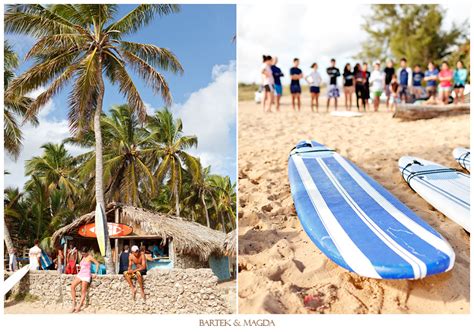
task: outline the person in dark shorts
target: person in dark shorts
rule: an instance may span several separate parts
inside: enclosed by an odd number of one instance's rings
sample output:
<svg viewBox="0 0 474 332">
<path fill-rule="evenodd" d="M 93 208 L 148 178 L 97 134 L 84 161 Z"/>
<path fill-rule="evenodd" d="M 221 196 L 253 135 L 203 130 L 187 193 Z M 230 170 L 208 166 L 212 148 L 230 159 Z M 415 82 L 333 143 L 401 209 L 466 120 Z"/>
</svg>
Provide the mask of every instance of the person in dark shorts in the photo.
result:
<svg viewBox="0 0 474 332">
<path fill-rule="evenodd" d="M 431 60 L 428 64 L 428 68 L 425 72 L 424 79 L 426 83 L 426 89 L 428 96 L 429 99 L 436 99 L 437 95 L 437 84 L 438 76 L 439 72 L 435 65 Z"/>
<path fill-rule="evenodd" d="M 119 274 L 123 274 L 126 270 L 127 272 L 129 261 L 129 255 L 130 255 L 129 251 L 129 247 L 128 245 L 124 245 L 123 250 L 119 257 Z"/>
<path fill-rule="evenodd" d="M 453 76 L 454 84 L 455 99 L 454 102 L 456 105 L 459 101 L 464 104 L 464 92 L 466 81 L 467 81 L 468 73 L 466 68 L 464 68 L 464 63 L 460 60 L 459 60 L 456 65 L 456 69 Z"/>
<path fill-rule="evenodd" d="M 311 107 L 312 111 L 316 110 L 318 112 L 319 102 L 320 87 L 322 80 L 321 76 L 318 71 L 318 66 L 316 62 L 311 65 L 312 71 L 310 74 L 305 77 L 306 81 L 308 82 L 310 86 L 311 102 Z"/>
<path fill-rule="evenodd" d="M 301 92 L 300 79 L 303 78 L 303 74 L 301 70 L 301 69 L 298 68 L 299 64 L 299 59 L 295 58 L 293 61 L 294 66 L 290 69 L 290 78 L 291 76 L 290 90 L 292 97 L 292 104 L 293 110 L 296 110 L 296 105 L 298 109 L 298 112 L 301 108 Z"/>
<path fill-rule="evenodd" d="M 391 88 L 390 86 L 392 82 L 392 78 L 395 73 L 395 70 L 393 66 L 393 61 L 389 59 L 389 60 L 386 61 L 386 66 L 384 69 L 384 90 L 386 98 L 386 105 L 387 109 L 389 107 L 391 92 Z"/>
<path fill-rule="evenodd" d="M 400 67 L 398 70 L 397 75 L 399 82 L 399 90 L 398 94 L 401 101 L 402 102 L 407 102 L 408 96 L 409 98 L 409 90 L 412 85 L 412 69 L 407 66 L 407 62 L 406 58 L 402 58 L 400 61 Z"/>
<path fill-rule="evenodd" d="M 144 285 L 143 279 L 143 275 L 146 275 L 147 270 L 146 267 L 146 259 L 145 254 L 139 250 L 138 246 L 134 245 L 131 250 L 132 252 L 129 257 L 129 261 L 128 270 L 123 273 L 124 277 L 131 288 L 132 294 L 133 299 L 135 300 L 136 293 L 136 289 L 133 284 L 132 279 L 137 279 L 138 286 L 140 287 L 142 299 L 145 300 Z"/>
<path fill-rule="evenodd" d="M 274 90 L 276 106 L 276 110 L 279 111 L 280 109 L 280 100 L 282 95 L 283 89 L 281 81 L 281 77 L 285 76 L 284 75 L 279 67 L 276 66 L 278 62 L 278 58 L 274 57 L 272 66 L 271 67 L 272 72 L 274 81 Z"/>
<path fill-rule="evenodd" d="M 368 63 L 364 62 L 362 68 L 362 72 L 364 79 L 364 85 L 362 97 L 363 97 L 364 111 L 367 106 L 367 110 L 370 110 L 370 106 L 369 102 L 370 96 L 370 79 L 371 73 L 368 69 Z"/>
<path fill-rule="evenodd" d="M 336 61 L 333 57 L 330 62 L 330 67 L 327 68 L 327 73 L 329 77 L 329 83 L 327 101 L 327 110 L 329 110 L 330 100 L 332 98 L 334 98 L 335 106 L 335 110 L 337 110 L 337 100 L 339 96 L 340 96 L 339 91 L 337 84 L 337 78 L 341 75 L 339 70 L 336 66 Z"/>
<path fill-rule="evenodd" d="M 365 70 L 361 68 L 360 64 L 356 64 L 355 70 L 354 71 L 354 75 L 356 83 L 357 108 L 360 112 L 360 107 L 359 100 L 363 101 L 362 102 L 363 110 L 366 111 L 367 105 L 366 106 L 366 102 L 368 99 L 368 80 L 367 73 L 368 75 L 366 63 L 365 65 L 364 63 Z"/>
<path fill-rule="evenodd" d="M 420 65 L 416 64 L 414 68 L 413 75 L 413 80 L 412 78 L 413 84 L 412 91 L 415 97 L 415 99 L 420 99 L 423 94 L 423 90 L 422 83 L 424 79 L 424 74 L 421 70 L 421 69 Z"/>
<path fill-rule="evenodd" d="M 272 57 L 268 55 L 263 55 L 263 64 L 261 70 L 263 90 L 264 95 L 263 97 L 262 106 L 264 111 L 271 112 L 271 108 L 273 103 L 274 91 L 273 93 L 274 86 L 274 82 L 273 75 L 271 67 L 273 62 Z"/>
<path fill-rule="evenodd" d="M 344 68 L 343 75 L 343 88 L 345 99 L 345 106 L 348 111 L 352 108 L 352 95 L 354 94 L 355 90 L 355 85 L 354 74 L 351 67 L 350 63 L 347 63 Z"/>
</svg>

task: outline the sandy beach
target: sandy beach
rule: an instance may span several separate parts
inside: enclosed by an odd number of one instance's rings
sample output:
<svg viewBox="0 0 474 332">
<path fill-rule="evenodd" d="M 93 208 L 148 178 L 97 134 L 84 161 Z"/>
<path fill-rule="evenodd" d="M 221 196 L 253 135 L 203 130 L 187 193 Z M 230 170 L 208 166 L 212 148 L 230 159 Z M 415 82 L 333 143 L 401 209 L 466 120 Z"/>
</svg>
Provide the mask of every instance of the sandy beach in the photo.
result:
<svg viewBox="0 0 474 332">
<path fill-rule="evenodd" d="M 458 167 L 451 154 L 453 149 L 459 146 L 469 146 L 469 115 L 405 122 L 396 119 L 383 107 L 380 113 L 369 112 L 358 118 L 334 117 L 325 112 L 326 98 L 320 98 L 320 113 L 311 113 L 308 96 L 303 93 L 303 107 L 300 114 L 291 110 L 289 96 L 283 97 L 281 112 L 263 113 L 261 105 L 251 101 L 239 101 L 239 279 L 239 313 L 469 313 L 469 295 L 470 237 L 462 228 L 438 212 L 408 187 L 400 175 L 397 163 L 400 155 L 414 155 L 451 167 Z M 332 148 L 356 164 L 408 206 L 448 240 L 457 255 L 453 271 L 419 280 L 384 281 L 360 277 L 341 268 L 327 258 L 311 241 L 301 227 L 293 206 L 287 174 L 287 160 L 290 149 L 301 139 L 314 139 Z M 306 295 L 313 295 L 311 307 L 305 307 L 303 300 Z"/>
</svg>

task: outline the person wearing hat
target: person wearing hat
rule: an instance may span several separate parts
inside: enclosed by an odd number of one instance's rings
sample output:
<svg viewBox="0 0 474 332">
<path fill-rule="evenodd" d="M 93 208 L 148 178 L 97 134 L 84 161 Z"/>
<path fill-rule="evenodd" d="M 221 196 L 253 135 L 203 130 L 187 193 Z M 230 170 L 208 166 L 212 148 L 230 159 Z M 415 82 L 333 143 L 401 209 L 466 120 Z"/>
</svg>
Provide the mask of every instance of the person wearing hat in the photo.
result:
<svg viewBox="0 0 474 332">
<path fill-rule="evenodd" d="M 131 288 L 132 294 L 133 299 L 135 300 L 136 294 L 136 288 L 133 284 L 132 279 L 137 279 L 137 283 L 140 288 L 142 298 L 145 302 L 144 284 L 143 279 L 143 275 L 145 275 L 147 271 L 146 266 L 146 260 L 145 253 L 141 252 L 138 246 L 133 245 L 131 249 L 131 253 L 129 256 L 129 261 L 128 270 L 123 273 L 126 280 Z"/>
<path fill-rule="evenodd" d="M 384 76 L 380 69 L 380 61 L 376 60 L 373 65 L 374 69 L 371 74 L 371 78 L 372 90 L 374 98 L 374 111 L 377 112 L 379 108 L 380 102 L 380 98 L 383 92 L 384 84 Z"/>
</svg>

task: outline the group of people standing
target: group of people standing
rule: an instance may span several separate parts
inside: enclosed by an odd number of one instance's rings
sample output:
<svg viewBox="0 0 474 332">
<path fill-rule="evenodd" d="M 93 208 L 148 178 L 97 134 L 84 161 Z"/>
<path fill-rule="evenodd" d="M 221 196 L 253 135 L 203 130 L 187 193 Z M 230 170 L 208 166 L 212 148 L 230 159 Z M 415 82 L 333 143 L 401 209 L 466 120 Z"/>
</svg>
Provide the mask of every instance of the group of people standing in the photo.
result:
<svg viewBox="0 0 474 332">
<path fill-rule="evenodd" d="M 387 108 L 393 110 L 396 104 L 410 102 L 417 100 L 429 100 L 433 102 L 440 98 L 443 103 L 447 104 L 453 88 L 455 95 L 454 102 L 464 102 L 464 90 L 468 75 L 467 70 L 462 61 L 458 61 L 454 71 L 449 68 L 449 64 L 444 60 L 439 70 L 430 60 L 424 73 L 420 65 L 415 65 L 414 70 L 409 67 L 406 58 L 401 58 L 399 69 L 395 70 L 393 60 L 387 60 L 385 67 L 382 71 L 380 61 L 374 61 L 372 73 L 370 72 L 368 63 L 356 63 L 353 69 L 350 63 L 346 64 L 342 73 L 336 66 L 336 59 L 331 59 L 326 71 L 329 78 L 327 93 L 327 101 L 326 108 L 329 109 L 331 99 L 334 99 L 334 106 L 337 111 L 339 93 L 338 78 L 342 77 L 342 87 L 345 99 L 345 108 L 350 111 L 352 107 L 353 94 L 356 96 L 356 105 L 358 110 L 369 110 L 369 101 L 372 95 L 374 111 L 379 111 L 381 96 L 385 94 Z M 311 72 L 305 76 L 299 66 L 300 60 L 296 57 L 289 72 L 291 81 L 290 88 L 293 110 L 301 110 L 301 95 L 302 91 L 300 80 L 304 78 L 308 84 L 311 97 L 311 107 L 312 111 L 318 111 L 321 86 L 323 81 L 318 69 L 318 63 L 311 64 Z M 262 103 L 264 111 L 270 112 L 274 103 L 278 112 L 280 108 L 280 100 L 284 90 L 280 79 L 285 75 L 277 65 L 279 59 L 265 54 L 263 58 L 262 75 L 263 97 Z"/>
</svg>

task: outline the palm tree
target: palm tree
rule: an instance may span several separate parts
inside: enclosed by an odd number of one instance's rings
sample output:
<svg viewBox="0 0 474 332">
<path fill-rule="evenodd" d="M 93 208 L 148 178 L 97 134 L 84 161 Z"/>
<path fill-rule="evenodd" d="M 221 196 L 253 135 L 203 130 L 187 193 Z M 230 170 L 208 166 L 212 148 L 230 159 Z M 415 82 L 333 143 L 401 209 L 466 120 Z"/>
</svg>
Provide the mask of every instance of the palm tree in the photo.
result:
<svg viewBox="0 0 474 332">
<path fill-rule="evenodd" d="M 199 171 L 196 177 L 194 185 L 196 189 L 196 194 L 200 200 L 202 204 L 202 209 L 203 209 L 206 220 L 207 227 L 211 228 L 210 222 L 208 205 L 207 204 L 207 200 L 212 198 L 216 193 L 215 188 L 211 182 L 210 171 L 210 166 L 203 168 L 199 165 Z"/>
<path fill-rule="evenodd" d="M 149 136 L 145 142 L 143 152 L 147 157 L 154 170 L 154 175 L 158 183 L 162 183 L 166 178 L 172 190 L 172 195 L 174 199 L 176 216 L 180 217 L 180 194 L 182 182 L 183 168 L 185 167 L 194 179 L 200 167 L 198 160 L 193 156 L 186 152 L 187 149 L 197 146 L 197 137 L 193 135 L 189 136 L 183 135 L 183 125 L 181 119 L 174 119 L 172 113 L 166 108 L 161 111 L 156 112 L 154 116 L 150 117 L 147 122 L 147 128 L 149 131 Z"/>
<path fill-rule="evenodd" d="M 104 162 L 104 172 L 105 194 L 110 200 L 114 200 L 138 206 L 142 206 L 140 198 L 140 188 L 148 193 L 148 197 L 155 191 L 154 180 L 151 169 L 148 166 L 141 151 L 141 145 L 146 138 L 148 133 L 140 124 L 139 120 L 136 113 L 132 111 L 128 105 L 121 105 L 111 107 L 108 115 L 103 115 L 101 120 L 103 136 L 105 141 L 103 154 Z M 78 160 L 84 160 L 81 166 L 80 175 L 82 179 L 93 179 L 95 154 L 93 150 L 77 157 Z M 93 147 L 94 143 L 93 136 L 88 134 L 78 139 L 71 139 L 67 141 L 87 148 Z"/>
<path fill-rule="evenodd" d="M 183 69 L 174 54 L 168 50 L 154 45 L 127 41 L 122 39 L 150 23 L 155 16 L 167 15 L 179 11 L 179 5 L 139 5 L 124 16 L 116 20 L 117 5 L 105 4 L 67 4 L 43 6 L 36 4 L 8 5 L 4 16 L 5 32 L 27 34 L 39 39 L 25 57 L 35 61 L 32 67 L 12 82 L 8 91 L 29 92 L 41 86 L 47 86 L 46 90 L 37 97 L 26 112 L 26 118 L 31 119 L 43 105 L 70 83 L 72 87 L 69 96 L 69 112 L 70 128 L 75 136 L 79 136 L 93 126 L 95 137 L 95 154 L 96 158 L 95 177 L 95 191 L 96 203 L 105 209 L 103 181 L 103 170 L 101 122 L 103 99 L 105 90 L 104 75 L 114 85 L 118 85 L 120 91 L 127 99 L 129 106 L 137 112 L 142 122 L 146 117 L 146 107 L 127 69 L 133 69 L 156 93 L 160 93 L 166 103 L 170 104 L 172 99 L 166 79 L 155 68 L 175 73 L 182 73 Z M 104 257 L 108 273 L 113 273 L 114 269 L 111 257 L 111 248 L 106 226 L 105 229 L 106 252 Z"/>
<path fill-rule="evenodd" d="M 46 189 L 46 198 L 49 199 L 50 195 L 56 191 L 64 191 L 66 198 L 66 202 L 69 208 L 73 209 L 77 197 L 81 187 L 74 175 L 76 164 L 75 160 L 66 149 L 63 143 L 59 144 L 47 143 L 41 147 L 44 151 L 42 156 L 34 157 L 30 160 L 26 161 L 25 166 L 25 173 L 29 176 L 34 176 L 42 182 Z M 30 182 L 35 180 L 31 180 L 26 184 L 27 188 Z"/>
<path fill-rule="evenodd" d="M 12 252 L 14 246 L 7 223 L 7 220 L 11 224 L 14 222 L 20 222 L 22 218 L 22 212 L 19 206 L 19 201 L 22 195 L 17 188 L 5 188 L 4 195 L 4 240 L 8 253 Z"/>
<path fill-rule="evenodd" d="M 24 117 L 27 109 L 32 102 L 32 98 L 25 96 L 14 91 L 8 94 L 5 92 L 11 81 L 15 78 L 14 70 L 19 66 L 19 60 L 11 45 L 6 41 L 4 41 L 4 121 L 4 148 L 11 157 L 16 160 L 20 153 L 23 135 L 20 126 L 18 117 Z M 37 117 L 31 117 L 29 122 L 37 126 Z"/>
<path fill-rule="evenodd" d="M 217 220 L 221 227 L 224 233 L 227 233 L 227 229 L 235 229 L 235 218 L 236 202 L 235 183 L 233 184 L 228 176 L 223 177 L 218 175 L 211 175 L 210 181 L 215 189 L 216 193 L 214 198 L 215 202 L 216 214 Z"/>
</svg>

